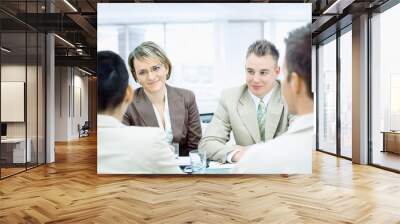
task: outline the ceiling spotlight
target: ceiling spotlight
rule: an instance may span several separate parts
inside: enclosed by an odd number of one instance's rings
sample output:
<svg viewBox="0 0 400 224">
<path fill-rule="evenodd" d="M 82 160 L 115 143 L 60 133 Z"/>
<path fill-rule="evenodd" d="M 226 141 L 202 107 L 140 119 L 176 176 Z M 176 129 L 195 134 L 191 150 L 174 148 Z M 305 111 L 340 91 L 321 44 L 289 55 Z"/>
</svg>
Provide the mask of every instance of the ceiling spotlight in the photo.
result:
<svg viewBox="0 0 400 224">
<path fill-rule="evenodd" d="M 79 55 L 83 55 L 84 54 L 83 49 L 79 48 L 77 48 L 76 51 L 78 54 Z"/>
</svg>

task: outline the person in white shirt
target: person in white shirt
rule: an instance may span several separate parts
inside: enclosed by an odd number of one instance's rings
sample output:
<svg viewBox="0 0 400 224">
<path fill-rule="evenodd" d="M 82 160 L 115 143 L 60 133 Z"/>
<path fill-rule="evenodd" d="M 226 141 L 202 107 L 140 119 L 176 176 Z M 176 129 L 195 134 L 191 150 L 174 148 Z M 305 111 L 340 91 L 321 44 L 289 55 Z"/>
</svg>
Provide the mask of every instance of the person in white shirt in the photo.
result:
<svg viewBox="0 0 400 224">
<path fill-rule="evenodd" d="M 312 173 L 312 160 L 314 119 L 313 112 L 313 94 L 311 88 L 311 30 L 310 25 L 306 25 L 291 32 L 285 41 L 286 45 L 286 50 L 284 68 L 285 78 L 282 83 L 283 94 L 289 108 L 289 113 L 296 115 L 296 118 L 291 122 L 287 132 L 271 141 L 250 147 L 246 153 L 233 169 L 233 173 L 260 174 L 308 174 Z"/>
<path fill-rule="evenodd" d="M 124 113 L 134 97 L 133 90 L 129 84 L 129 74 L 121 57 L 113 52 L 107 51 L 102 51 L 98 53 L 98 60 L 97 89 L 98 93 L 97 142 L 97 170 L 98 174 L 178 174 L 183 173 L 180 169 L 173 153 L 167 141 L 167 137 L 164 131 L 160 128 L 127 126 L 121 123 Z"/>
<path fill-rule="evenodd" d="M 286 104 L 283 99 L 281 92 L 281 85 L 277 78 L 281 70 L 278 65 L 279 53 L 275 46 L 267 40 L 258 40 L 251 44 L 247 50 L 245 67 L 246 77 L 246 84 L 239 87 L 226 90 L 222 93 L 217 109 L 200 142 L 198 150 L 205 151 L 209 159 L 224 163 L 238 162 L 247 150 L 247 146 L 268 141 L 280 135 L 286 131 L 291 117 L 288 113 L 288 109 Z M 230 145 L 226 143 L 230 140 L 230 132 L 232 132 L 235 140 L 236 145 Z"/>
</svg>

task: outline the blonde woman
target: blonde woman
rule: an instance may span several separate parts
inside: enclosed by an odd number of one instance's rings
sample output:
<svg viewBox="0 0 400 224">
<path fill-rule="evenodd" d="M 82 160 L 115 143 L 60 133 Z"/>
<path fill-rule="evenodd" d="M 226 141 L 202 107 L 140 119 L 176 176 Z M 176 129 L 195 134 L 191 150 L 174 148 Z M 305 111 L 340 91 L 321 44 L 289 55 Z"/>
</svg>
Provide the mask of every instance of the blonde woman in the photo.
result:
<svg viewBox="0 0 400 224">
<path fill-rule="evenodd" d="M 179 156 L 187 156 L 190 150 L 197 149 L 202 133 L 201 130 L 200 118 L 195 98 L 195 96 L 192 91 L 167 85 L 166 81 L 170 78 L 172 67 L 171 63 L 165 53 L 159 46 L 152 42 L 143 42 L 129 55 L 128 62 L 134 80 L 142 86 L 134 91 L 135 99 L 129 106 L 124 116 L 123 123 L 127 125 L 159 127 L 165 131 L 169 144 L 179 143 Z"/>
</svg>

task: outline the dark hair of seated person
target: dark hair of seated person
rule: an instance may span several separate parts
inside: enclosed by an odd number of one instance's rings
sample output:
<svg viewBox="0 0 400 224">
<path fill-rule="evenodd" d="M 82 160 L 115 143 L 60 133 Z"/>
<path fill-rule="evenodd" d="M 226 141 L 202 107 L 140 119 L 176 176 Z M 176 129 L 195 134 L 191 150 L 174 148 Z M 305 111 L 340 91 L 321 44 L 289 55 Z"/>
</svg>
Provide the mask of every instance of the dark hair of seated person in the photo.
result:
<svg viewBox="0 0 400 224">
<path fill-rule="evenodd" d="M 307 93 L 310 98 L 313 98 L 313 95 L 311 87 L 312 85 L 312 76 L 311 72 L 312 68 L 311 55 L 312 44 L 311 27 L 310 23 L 305 26 L 296 29 L 290 32 L 288 36 L 285 40 L 286 46 L 286 58 L 288 73 L 288 79 L 290 82 L 291 74 L 292 72 L 296 72 L 303 81 L 306 83 Z"/>
<path fill-rule="evenodd" d="M 117 54 L 111 51 L 100 51 L 97 55 L 97 82 L 98 104 L 98 108 L 99 112 L 103 112 L 109 109 L 114 109 L 118 107 L 123 101 L 125 96 L 129 81 L 129 74 L 124 63 L 123 59 Z"/>
</svg>

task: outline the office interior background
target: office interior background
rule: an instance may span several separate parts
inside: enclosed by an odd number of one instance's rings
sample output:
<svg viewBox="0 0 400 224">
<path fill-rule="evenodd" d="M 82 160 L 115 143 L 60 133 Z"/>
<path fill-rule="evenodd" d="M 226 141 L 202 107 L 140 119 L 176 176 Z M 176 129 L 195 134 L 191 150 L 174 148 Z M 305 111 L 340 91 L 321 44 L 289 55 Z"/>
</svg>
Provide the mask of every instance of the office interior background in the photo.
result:
<svg viewBox="0 0 400 224">
<path fill-rule="evenodd" d="M 247 48 L 255 41 L 264 38 L 276 44 L 280 54 L 279 63 L 282 67 L 285 47 L 284 39 L 290 31 L 311 22 L 311 4 L 294 4 L 257 5 L 225 4 L 204 4 L 193 7 L 193 4 L 160 4 L 156 6 L 149 4 L 126 4 L 104 3 L 98 5 L 97 40 L 97 51 L 108 50 L 116 52 L 127 62 L 129 54 L 144 41 L 153 41 L 165 50 L 173 65 L 171 77 L 168 81 L 170 85 L 192 90 L 195 94 L 200 114 L 214 113 L 218 104 L 218 100 L 222 90 L 242 85 L 245 81 L 245 61 Z M 131 76 L 131 85 L 138 86 Z"/>
<path fill-rule="evenodd" d="M 97 3 L 135 1 L 67 0 L 1 0 L 0 5 L 1 126 L 2 138 L 0 148 L 0 197 L 6 201 L 2 194 L 11 197 L 23 187 L 10 189 L 10 184 L 28 184 L 32 179 L 50 180 L 46 178 L 52 175 L 67 175 L 76 172 L 78 168 L 95 172 L 90 166 L 80 165 L 75 161 L 84 163 L 96 157 L 93 145 L 96 128 L 96 51 L 109 48 L 119 52 L 124 59 L 143 37 L 150 35 L 165 48 L 173 59 L 177 61 L 171 83 L 191 88 L 195 91 L 202 113 L 209 113 L 215 105 L 215 98 L 208 98 L 203 90 L 214 91 L 210 96 L 218 96 L 218 90 L 210 85 L 217 82 L 211 70 L 216 69 L 218 62 L 225 59 L 215 52 L 205 52 L 200 43 L 191 43 L 191 35 L 201 35 L 205 32 L 216 32 L 213 25 L 205 23 L 190 24 L 194 32 L 182 34 L 181 27 L 189 24 L 164 23 L 160 24 L 124 23 L 112 21 L 97 24 Z M 400 92 L 400 70 L 396 55 L 400 50 L 398 26 L 400 19 L 400 3 L 395 0 L 314 0 L 283 2 L 312 3 L 312 22 L 316 128 L 316 153 L 314 157 L 314 179 L 326 189 L 339 188 L 335 193 L 340 196 L 341 189 L 347 193 L 349 185 L 364 186 L 372 198 L 362 200 L 383 200 L 382 204 L 371 206 L 369 218 L 373 219 L 380 215 L 389 223 L 400 220 L 395 197 L 399 192 L 398 174 L 400 170 L 400 102 L 397 97 Z M 246 24 L 249 29 L 234 38 L 244 38 L 242 50 L 250 36 L 272 38 L 282 50 L 284 33 L 305 21 L 276 24 L 270 21 L 259 21 Z M 195 46 L 192 57 L 180 58 L 181 52 L 174 52 L 175 46 L 182 43 L 180 38 L 184 38 L 188 46 Z M 361 213 L 354 212 L 354 217 L 345 212 L 340 216 L 326 215 L 336 221 L 354 222 L 362 219 Z M 257 4 L 282 2 L 283 1 L 237 1 Z M 109 38 L 109 42 L 97 45 L 96 39 L 101 36 Z M 218 44 L 215 39 L 205 38 L 201 44 Z M 191 60 L 200 60 L 202 67 L 191 67 Z M 230 86 L 241 82 L 239 74 L 237 79 L 227 80 Z M 93 174 L 83 173 L 74 178 L 97 177 Z M 394 197 L 391 201 L 381 195 L 381 190 Z M 371 209 L 386 203 L 393 204 L 375 211 Z M 123 181 L 125 177 L 109 177 L 109 181 Z M 86 154 L 85 144 L 91 144 L 91 154 Z M 259 183 L 260 179 L 248 177 L 249 183 Z M 386 176 L 378 179 L 368 179 L 376 174 Z M 10 212 L 4 203 L 0 212 Z M 363 183 L 351 182 L 361 178 L 367 178 Z M 234 45 L 237 40 L 233 39 L 224 44 Z M 228 26 L 241 26 L 241 20 Z M 199 89 L 200 85 L 210 84 L 209 88 Z M 227 57 L 227 60 L 239 61 L 243 59 Z M 328 163 L 322 163 L 319 158 L 327 158 Z M 164 2 L 155 0 L 134 2 Z M 232 67 L 236 72 L 244 69 Z M 231 55 L 245 55 L 239 52 Z M 340 185 L 344 179 L 349 182 Z M 186 179 L 191 183 L 196 180 Z M 231 184 L 235 181 L 225 180 Z M 337 177 L 336 181 L 328 181 Z"/>
<path fill-rule="evenodd" d="M 1 48 L 1 120 L 2 142 L 0 148 L 1 161 L 0 174 L 2 178 L 21 172 L 45 163 L 55 162 L 54 143 L 60 141 L 68 141 L 79 138 L 79 131 L 86 122 L 91 124 L 91 131 L 96 132 L 96 102 L 95 53 L 96 42 L 88 39 L 79 31 L 80 27 L 67 16 L 61 16 L 60 12 L 71 9 L 61 1 L 1 1 L 1 22 L 0 26 Z M 55 33 L 51 35 L 47 33 L 62 30 L 66 33 Z M 75 15 L 76 21 L 83 18 L 81 15 Z M 46 13 L 54 13 L 50 20 Z M 92 29 L 91 35 L 96 36 L 96 30 Z M 66 39 L 73 37 L 74 44 Z M 70 58 L 75 58 L 74 62 L 70 62 Z M 88 115 L 92 111 L 92 116 Z"/>
</svg>

